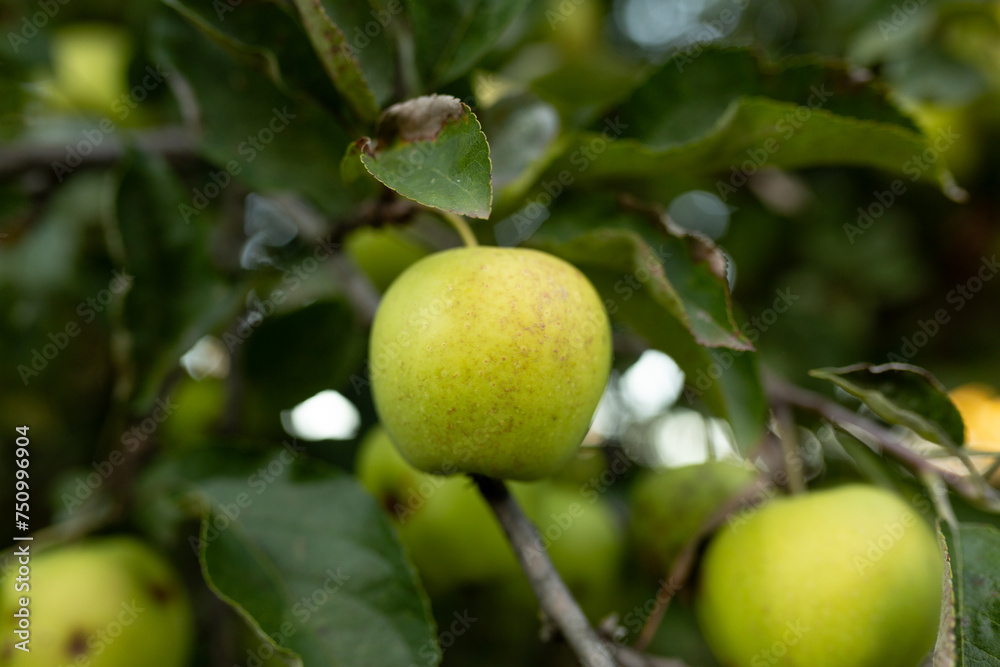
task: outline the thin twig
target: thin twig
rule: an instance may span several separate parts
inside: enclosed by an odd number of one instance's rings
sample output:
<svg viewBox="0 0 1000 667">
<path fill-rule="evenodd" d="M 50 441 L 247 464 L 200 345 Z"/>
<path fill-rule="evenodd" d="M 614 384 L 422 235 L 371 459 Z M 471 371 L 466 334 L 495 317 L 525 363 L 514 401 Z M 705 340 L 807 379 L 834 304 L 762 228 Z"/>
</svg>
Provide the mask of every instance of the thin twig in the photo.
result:
<svg viewBox="0 0 1000 667">
<path fill-rule="evenodd" d="M 768 395 L 772 403 L 783 403 L 811 410 L 836 425 L 848 424 L 862 430 L 872 438 L 883 452 L 920 474 L 932 473 L 938 476 L 949 486 L 962 496 L 972 501 L 984 503 L 991 507 L 1000 507 L 1000 497 L 988 487 L 983 488 L 968 477 L 944 470 L 908 447 L 902 439 L 891 430 L 821 395 L 785 382 L 771 379 L 767 384 Z"/>
<path fill-rule="evenodd" d="M 618 646 L 615 652 L 615 656 L 618 663 L 622 667 L 688 667 L 686 663 L 677 659 L 667 658 L 646 654 L 625 646 Z"/>
<path fill-rule="evenodd" d="M 63 144 L 13 144 L 0 148 L 0 180 L 25 173 L 33 169 L 44 168 L 55 173 L 58 164 L 63 169 L 74 170 L 79 168 L 111 165 L 124 157 L 130 144 L 135 145 L 144 150 L 158 154 L 169 160 L 197 159 L 197 141 L 190 131 L 180 127 L 169 126 L 147 131 L 129 134 L 125 142 L 114 136 L 104 136 L 101 142 L 96 145 L 87 138 L 81 138 L 79 143 L 85 143 L 89 149 L 86 154 L 76 148 L 77 144 L 71 142 Z"/>
<path fill-rule="evenodd" d="M 558 628 L 579 659 L 582 667 L 615 667 L 616 663 L 612 648 L 598 636 L 555 568 L 542 543 L 535 527 L 526 517 L 502 481 L 474 475 L 474 479 L 482 495 L 491 507 L 508 538 L 527 578 L 537 597 L 541 609 Z"/>
</svg>

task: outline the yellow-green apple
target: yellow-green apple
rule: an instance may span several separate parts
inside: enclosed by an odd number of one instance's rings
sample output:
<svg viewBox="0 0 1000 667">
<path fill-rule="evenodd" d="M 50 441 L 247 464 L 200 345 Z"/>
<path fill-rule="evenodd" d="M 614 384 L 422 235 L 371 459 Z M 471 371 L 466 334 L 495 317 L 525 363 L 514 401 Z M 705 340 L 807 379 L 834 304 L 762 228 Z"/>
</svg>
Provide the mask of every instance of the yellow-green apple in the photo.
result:
<svg viewBox="0 0 1000 667">
<path fill-rule="evenodd" d="M 703 561 L 697 613 L 706 641 L 721 664 L 727 667 L 756 667 L 766 665 L 825 667 L 916 667 L 934 643 L 942 600 L 943 559 L 934 533 L 912 507 L 891 492 L 864 485 L 847 486 L 771 501 L 745 519 L 728 523 L 710 543 Z"/>
<path fill-rule="evenodd" d="M 716 461 L 706 463 L 647 472 L 637 479 L 631 490 L 631 518 L 630 529 L 640 561 L 651 571 L 661 575 L 669 572 L 675 558 L 709 518 L 730 498 L 755 479 L 756 473 L 752 470 L 734 463 Z"/>
<path fill-rule="evenodd" d="M 476 473 L 497 478 L 533 480 L 552 475 L 574 455 L 582 441 L 607 382 L 611 363 L 611 330 L 601 299 L 583 274 L 567 262 L 536 250 L 484 247 L 452 249 L 426 257 L 410 267 L 389 288 L 375 316 L 369 347 L 373 395 L 380 419 L 404 457 L 416 467 L 429 473 Z"/>
<path fill-rule="evenodd" d="M 346 238 L 345 251 L 368 277 L 378 291 L 384 292 L 395 279 L 399 275 L 408 267 L 428 254 L 428 250 L 407 238 L 399 231 L 393 228 L 374 229 L 366 227 L 353 232 Z"/>
<path fill-rule="evenodd" d="M 182 667 L 186 665 L 192 637 L 192 614 L 187 593 L 180 579 L 168 561 L 144 543 L 132 537 L 118 536 L 90 539 L 75 545 L 55 548 L 28 559 L 29 573 L 20 578 L 14 571 L 4 582 L 0 602 L 4 638 L 0 664 L 12 667 L 52 667 L 62 665 L 86 665 L 90 667 Z M 26 620 L 30 631 L 28 653 L 16 646 L 21 639 L 15 632 L 22 620 Z M 28 616 L 18 616 L 26 608 Z"/>
<path fill-rule="evenodd" d="M 359 480 L 372 493 L 395 522 L 402 541 L 429 591 L 437 593 L 462 585 L 483 583 L 520 572 L 513 552 L 490 509 L 470 480 L 463 476 L 446 477 L 428 474 L 414 468 L 405 461 L 394 446 L 384 429 L 375 427 L 366 437 L 360 448 L 355 469 Z M 533 505 L 536 485 L 518 485 L 513 491 L 523 504 Z"/>
</svg>

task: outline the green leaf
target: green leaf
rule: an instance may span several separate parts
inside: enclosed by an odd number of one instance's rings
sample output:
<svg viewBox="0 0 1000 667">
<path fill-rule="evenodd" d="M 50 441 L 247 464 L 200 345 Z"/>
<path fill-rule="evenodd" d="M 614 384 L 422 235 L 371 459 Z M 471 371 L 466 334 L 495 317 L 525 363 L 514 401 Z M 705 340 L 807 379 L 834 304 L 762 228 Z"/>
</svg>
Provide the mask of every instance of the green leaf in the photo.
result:
<svg viewBox="0 0 1000 667">
<path fill-rule="evenodd" d="M 133 153 L 123 170 L 116 203 L 118 230 L 124 252 L 125 270 L 122 279 L 129 282 L 130 288 L 125 298 L 123 316 L 125 325 L 131 335 L 131 356 L 140 384 L 137 388 L 137 412 L 143 412 L 149 408 L 167 374 L 177 366 L 179 358 L 200 338 L 232 315 L 239 307 L 239 292 L 223 280 L 210 261 L 208 245 L 209 220 L 198 220 L 186 225 L 179 210 L 188 202 L 177 179 L 163 159 L 157 156 Z"/>
<path fill-rule="evenodd" d="M 615 302 L 627 300 L 639 284 L 649 297 L 683 326 L 699 345 L 751 351 L 752 346 L 739 329 L 732 315 L 731 300 L 726 274 L 727 261 L 719 248 L 705 237 L 686 233 L 651 211 L 626 211 L 609 197 L 593 197 L 554 210 L 552 215 L 530 239 L 531 246 L 558 247 L 559 254 L 575 264 L 618 273 Z"/>
<path fill-rule="evenodd" d="M 339 667 L 345 665 L 389 667 L 412 664 L 438 665 L 441 660 L 429 603 L 398 539 L 377 503 L 351 477 L 311 461 L 296 468 L 287 462 L 300 455 L 293 445 L 275 455 L 267 466 L 270 473 L 237 478 L 217 478 L 198 485 L 211 510 L 203 521 L 199 552 L 203 574 L 213 591 L 251 622 L 261 636 L 270 636 L 278 646 L 296 654 L 310 667 Z"/>
<path fill-rule="evenodd" d="M 353 54 L 343 32 L 330 18 L 324 9 L 321 0 L 294 0 L 310 40 L 326 71 L 339 91 L 346 99 L 358 117 L 366 121 L 373 121 L 378 113 L 378 106 L 361 70 L 359 63 Z"/>
<path fill-rule="evenodd" d="M 939 174 L 940 160 L 928 171 L 915 171 L 920 156 L 928 147 L 927 140 L 918 133 L 895 126 L 838 116 L 825 109 L 810 110 L 808 120 L 796 128 L 788 121 L 795 118 L 801 106 L 764 98 L 754 97 L 735 100 L 707 133 L 687 142 L 660 149 L 651 148 L 639 141 L 627 138 L 608 141 L 600 133 L 583 133 L 575 143 L 581 146 L 602 145 L 602 154 L 588 162 L 588 168 L 582 170 L 567 159 L 557 162 L 552 171 L 568 170 L 572 173 L 579 171 L 581 183 L 598 179 L 636 178 L 669 188 L 669 192 L 683 191 L 695 184 L 714 181 L 716 191 L 724 201 L 744 184 L 747 178 L 765 166 L 791 169 L 830 165 L 868 166 L 906 175 L 913 180 L 939 175 L 945 188 L 954 194 L 949 175 Z M 611 127 L 621 126 L 617 120 L 611 120 Z"/>
<path fill-rule="evenodd" d="M 954 582 L 954 570 L 952 566 L 952 560 L 945 533 L 946 527 L 943 521 L 939 519 L 936 524 L 938 541 L 945 555 L 943 587 L 943 599 L 938 634 L 932 654 L 932 667 L 956 667 L 956 602 Z"/>
<path fill-rule="evenodd" d="M 400 194 L 421 204 L 476 218 L 489 218 L 492 202 L 491 167 L 489 147 L 478 120 L 469 107 L 454 97 L 442 95 L 432 95 L 412 99 L 388 108 L 379 118 L 376 140 L 369 139 L 362 144 L 361 159 L 365 167 L 376 179 Z"/>
<path fill-rule="evenodd" d="M 749 50 L 709 48 L 693 59 L 681 54 L 664 64 L 618 108 L 622 122 L 628 125 L 627 137 L 636 139 L 654 150 L 687 143 L 692 139 L 709 133 L 736 100 L 751 97 L 766 98 L 812 109 L 824 109 L 836 115 L 892 125 L 918 133 L 918 127 L 889 101 L 887 87 L 855 78 L 845 65 L 811 56 L 787 59 L 778 64 L 764 60 Z M 807 122 L 793 116 L 788 122 L 789 130 Z"/>
<path fill-rule="evenodd" d="M 365 79 L 379 108 L 385 105 L 397 92 L 398 81 L 402 75 L 398 72 L 396 47 L 397 33 L 404 31 L 403 10 L 400 0 L 361 2 L 354 0 L 321 0 L 326 13 L 335 24 L 343 28 L 345 37 L 354 56 L 359 62 Z"/>
<path fill-rule="evenodd" d="M 465 0 L 405 0 L 405 5 L 413 28 L 417 63 L 424 76 L 426 86 L 430 89 L 453 80 L 469 70 L 490 48 L 517 16 L 527 8 L 529 0 L 489 0 L 485 2 L 469 2 Z"/>
<path fill-rule="evenodd" d="M 1000 550 L 1000 530 L 992 526 L 980 524 L 960 523 L 956 532 L 948 526 L 942 527 L 947 546 L 946 551 L 952 574 L 951 582 L 954 593 L 954 655 L 956 667 L 1000 667 L 1000 607 L 997 603 L 997 594 L 1000 583 L 1000 561 L 996 558 Z"/>
<path fill-rule="evenodd" d="M 911 180 L 936 179 L 953 199 L 962 196 L 940 158 L 930 162 L 919 157 L 927 149 L 940 153 L 909 119 L 892 105 L 883 86 L 853 79 L 843 67 L 821 61 L 798 59 L 782 65 L 766 64 L 744 50 L 708 50 L 685 66 L 683 54 L 662 66 L 631 98 L 590 132 L 581 133 L 570 142 L 565 156 L 553 164 L 547 178 L 566 170 L 581 186 L 596 180 L 632 181 L 656 189 L 661 199 L 695 188 L 713 187 L 724 201 L 762 167 L 778 167 L 790 169 L 828 165 L 868 166 L 903 175 Z"/>
<path fill-rule="evenodd" d="M 688 388 L 685 395 L 689 404 L 701 399 L 716 414 L 730 421 L 740 447 L 747 452 L 758 440 L 767 410 L 751 345 L 734 322 L 723 255 L 708 239 L 683 233 L 665 222 L 624 210 L 609 199 L 592 198 L 553 210 L 553 216 L 530 238 L 528 244 L 561 257 L 577 265 L 597 287 L 612 318 L 645 338 L 650 345 L 670 355 L 685 372 Z"/>
<path fill-rule="evenodd" d="M 335 109 L 341 107 L 341 100 L 335 87 L 308 41 L 302 37 L 302 29 L 293 13 L 272 2 L 243 2 L 236 8 L 225 2 L 207 2 L 195 0 L 162 0 L 216 43 L 272 80 L 274 84 L 286 92 L 306 94 L 324 105 Z"/>
<path fill-rule="evenodd" d="M 205 157 L 217 166 L 219 181 L 239 180 L 254 189 L 266 192 L 293 191 L 309 199 L 330 215 L 346 214 L 353 207 L 354 195 L 338 183 L 339 161 L 351 139 L 327 112 L 306 98 L 289 98 L 262 76 L 238 63 L 225 51 L 205 39 L 179 18 L 168 14 L 153 24 L 154 54 L 169 64 L 169 68 L 188 82 L 199 108 L 202 131 L 200 148 Z M 193 191 L 188 203 L 194 207 L 197 194 Z M 200 190 L 210 189 L 207 183 Z"/>
<path fill-rule="evenodd" d="M 878 366 L 859 364 L 841 368 L 827 368 L 810 371 L 811 376 L 830 381 L 845 391 L 863 401 L 868 408 L 885 421 L 909 428 L 925 439 L 943 445 L 962 445 L 965 441 L 965 428 L 961 415 L 948 396 L 946 390 L 928 371 L 912 365 L 891 363 Z"/>
</svg>

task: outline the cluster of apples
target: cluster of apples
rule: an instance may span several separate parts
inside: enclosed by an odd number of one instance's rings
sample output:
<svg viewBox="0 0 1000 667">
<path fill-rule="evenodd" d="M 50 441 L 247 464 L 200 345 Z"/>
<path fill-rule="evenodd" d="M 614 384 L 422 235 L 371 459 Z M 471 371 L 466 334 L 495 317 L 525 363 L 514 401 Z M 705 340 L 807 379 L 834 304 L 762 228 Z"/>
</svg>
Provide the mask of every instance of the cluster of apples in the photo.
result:
<svg viewBox="0 0 1000 667">
<path fill-rule="evenodd" d="M 533 250 L 472 247 L 435 253 L 413 263 L 389 286 L 373 324 L 370 344 L 373 396 L 383 426 L 369 434 L 359 451 L 356 474 L 391 516 L 427 588 L 433 593 L 469 584 L 512 581 L 519 574 L 515 557 L 484 501 L 461 472 L 511 480 L 512 492 L 538 526 L 553 561 L 592 619 L 610 612 L 623 560 L 619 523 L 604 497 L 558 481 L 558 475 L 577 453 L 608 380 L 612 357 L 611 328 L 598 293 L 575 267 L 553 256 Z M 892 492 L 869 486 L 849 485 L 766 502 L 722 526 L 711 538 L 701 560 L 696 599 L 696 614 L 709 647 L 723 666 L 806 665 L 813 667 L 916 667 L 933 644 L 941 608 L 943 565 L 937 539 L 920 513 Z M 58 665 L 184 667 L 192 638 L 192 612 L 181 580 L 161 555 L 133 537 L 96 538 L 41 553 L 33 560 L 31 592 L 19 592 L 15 576 L 7 576 L 0 591 L 1 630 L 0 666 L 43 667 Z M 726 499 L 754 480 L 757 472 L 723 463 L 645 473 L 632 488 L 632 532 L 640 560 L 665 575 L 682 547 Z M 35 650 L 27 654 L 13 647 L 13 613 L 23 596 L 30 597 Z"/>
<path fill-rule="evenodd" d="M 498 528 L 465 480 L 439 476 L 467 473 L 525 482 L 550 477 L 566 464 L 581 444 L 610 374 L 612 334 L 602 301 L 583 273 L 556 257 L 534 250 L 473 247 L 438 252 L 411 265 L 389 286 L 374 320 L 370 343 L 373 397 L 384 431 L 365 444 L 358 467 L 361 478 L 400 522 L 400 532 L 423 576 L 435 586 L 473 581 L 513 568 Z M 943 563 L 937 540 L 924 518 L 892 492 L 869 486 L 850 485 L 771 501 L 723 527 L 713 536 L 701 562 L 696 605 L 704 637 L 719 661 L 727 667 L 775 665 L 916 667 L 933 643 L 940 613 Z M 706 469 L 653 472 L 634 489 L 633 529 L 641 556 L 667 571 L 680 546 L 665 528 L 682 516 L 692 533 L 718 507 L 714 500 L 746 483 L 750 471 L 711 463 Z M 512 484 L 514 494 L 534 517 L 537 489 Z M 564 560 L 553 554 L 557 567 L 568 569 L 586 556 L 569 553 Z"/>
</svg>

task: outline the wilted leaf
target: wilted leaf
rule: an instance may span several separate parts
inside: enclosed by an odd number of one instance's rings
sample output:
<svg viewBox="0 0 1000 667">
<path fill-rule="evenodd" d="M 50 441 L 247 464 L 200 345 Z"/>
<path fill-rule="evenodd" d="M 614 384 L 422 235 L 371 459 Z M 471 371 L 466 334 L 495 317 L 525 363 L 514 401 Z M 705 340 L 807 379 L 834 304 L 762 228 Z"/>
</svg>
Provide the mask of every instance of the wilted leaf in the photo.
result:
<svg viewBox="0 0 1000 667">
<path fill-rule="evenodd" d="M 375 140 L 369 140 L 361 146 L 361 159 L 367 170 L 377 179 L 400 194 L 421 204 L 477 218 L 489 218 L 492 202 L 491 169 L 489 147 L 478 120 L 469 107 L 451 96 L 432 95 L 412 99 L 389 108 L 380 117 Z"/>
<path fill-rule="evenodd" d="M 866 364 L 856 365 L 834 369 L 819 369 L 809 372 L 812 376 L 830 381 L 845 391 L 861 400 L 878 416 L 888 422 L 909 428 L 925 439 L 944 445 L 962 445 L 965 441 L 965 428 L 961 415 L 948 396 L 943 386 L 925 369 L 905 364 L 888 364 L 877 366 Z"/>
</svg>

